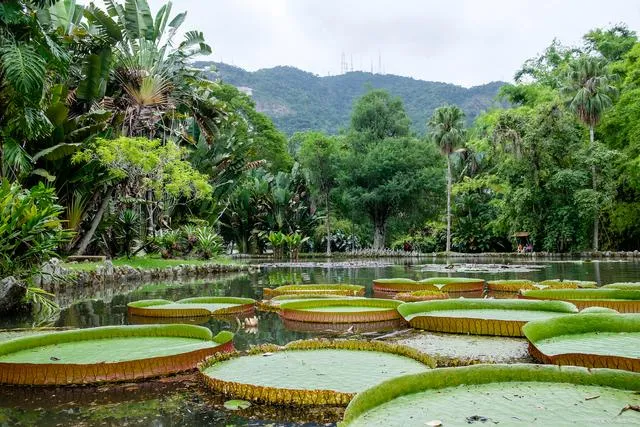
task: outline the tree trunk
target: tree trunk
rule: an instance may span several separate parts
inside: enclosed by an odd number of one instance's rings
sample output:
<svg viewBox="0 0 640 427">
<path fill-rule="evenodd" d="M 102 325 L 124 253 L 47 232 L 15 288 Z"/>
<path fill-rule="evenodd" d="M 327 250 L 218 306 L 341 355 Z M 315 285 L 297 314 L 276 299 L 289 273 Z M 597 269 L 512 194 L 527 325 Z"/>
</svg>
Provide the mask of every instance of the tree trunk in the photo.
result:
<svg viewBox="0 0 640 427">
<path fill-rule="evenodd" d="M 329 196 L 328 192 L 325 196 L 326 217 L 325 221 L 326 231 L 326 254 L 329 258 L 331 255 L 331 229 L 330 225 L 329 204 Z"/>
<path fill-rule="evenodd" d="M 385 244 L 386 226 L 386 221 L 377 219 L 374 221 L 375 223 L 374 239 L 373 246 L 373 250 L 379 250 L 384 249 Z"/>
<path fill-rule="evenodd" d="M 599 247 L 599 206 L 597 206 L 596 212 L 594 217 L 593 226 L 593 251 L 598 251 Z M 597 186 L 596 167 L 594 163 L 591 170 L 592 174 L 592 188 L 595 193 L 597 190 Z M 593 148 L 595 140 L 594 135 L 594 126 L 590 124 L 590 147 Z"/>
<path fill-rule="evenodd" d="M 452 184 L 450 156 L 447 154 L 447 227 L 446 250 L 447 253 L 451 251 L 451 190 Z"/>
<path fill-rule="evenodd" d="M 89 229 L 80 242 L 77 250 L 75 255 L 83 255 L 91 241 L 95 232 L 97 228 L 100 223 L 103 216 L 113 195 L 114 188 L 112 188 L 107 191 L 92 221 Z"/>
</svg>

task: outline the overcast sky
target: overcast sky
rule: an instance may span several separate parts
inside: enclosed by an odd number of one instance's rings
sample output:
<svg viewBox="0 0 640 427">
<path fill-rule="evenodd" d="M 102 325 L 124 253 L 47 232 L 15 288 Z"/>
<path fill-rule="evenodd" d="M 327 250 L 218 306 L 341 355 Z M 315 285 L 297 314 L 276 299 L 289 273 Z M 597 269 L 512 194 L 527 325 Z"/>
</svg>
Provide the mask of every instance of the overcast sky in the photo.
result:
<svg viewBox="0 0 640 427">
<path fill-rule="evenodd" d="M 282 65 L 289 65 L 321 75 L 340 73 L 342 52 L 350 68 L 352 57 L 354 69 L 378 72 L 380 52 L 384 72 L 427 80 L 448 82 L 468 86 L 499 80 L 511 81 L 514 73 L 525 60 L 543 51 L 555 37 L 566 44 L 579 45 L 583 34 L 593 28 L 623 22 L 636 31 L 640 31 L 640 1 L 632 0 L 392 0 L 174 0 L 173 13 L 185 10 L 189 13 L 184 28 L 202 30 L 214 50 L 213 58 L 251 70 Z M 156 10 L 165 0 L 150 0 L 151 7 Z"/>
</svg>

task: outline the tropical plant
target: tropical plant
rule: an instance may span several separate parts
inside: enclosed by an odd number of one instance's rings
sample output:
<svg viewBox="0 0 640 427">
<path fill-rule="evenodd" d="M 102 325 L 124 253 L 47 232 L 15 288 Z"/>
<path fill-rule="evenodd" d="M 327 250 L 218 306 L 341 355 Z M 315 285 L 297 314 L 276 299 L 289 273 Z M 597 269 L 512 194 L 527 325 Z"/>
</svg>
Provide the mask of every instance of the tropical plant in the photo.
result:
<svg viewBox="0 0 640 427">
<path fill-rule="evenodd" d="M 309 240 L 309 237 L 303 237 L 300 233 L 296 232 L 285 236 L 285 240 L 287 245 L 289 249 L 289 254 L 290 258 L 297 261 L 298 259 L 300 249 L 303 244 Z"/>
<path fill-rule="evenodd" d="M 616 95 L 617 90 L 612 84 L 616 77 L 608 71 L 606 61 L 597 57 L 583 56 L 571 62 L 567 79 L 566 85 L 563 89 L 570 97 L 570 107 L 577 115 L 580 120 L 589 127 L 589 143 L 592 148 L 595 143 L 595 129 L 605 111 L 611 107 L 613 102 L 612 98 Z M 597 251 L 599 247 L 599 218 L 600 210 L 598 207 L 593 220 L 593 250 Z M 592 184 L 592 189 L 595 193 L 598 188 L 597 170 L 595 164 L 591 166 Z"/>
<path fill-rule="evenodd" d="M 452 184 L 451 157 L 452 153 L 463 143 L 465 135 L 464 124 L 464 114 L 460 108 L 456 106 L 444 106 L 435 110 L 428 123 L 429 133 L 431 138 L 439 148 L 442 154 L 446 157 L 447 165 L 447 232 L 446 251 L 450 253 L 451 247 L 451 198 Z"/>
<path fill-rule="evenodd" d="M 139 216 L 133 209 L 126 209 L 120 213 L 117 223 L 117 232 L 116 236 L 127 258 L 130 258 L 132 248 L 139 235 Z"/>
<path fill-rule="evenodd" d="M 284 249 L 288 241 L 287 239 L 287 235 L 281 232 L 277 231 L 277 232 L 272 231 L 267 235 L 267 239 L 271 245 L 273 250 L 273 254 L 275 259 L 279 259 L 283 258 L 284 253 Z"/>
<path fill-rule="evenodd" d="M 63 222 L 60 218 L 64 208 L 56 203 L 57 199 L 53 189 L 40 184 L 30 189 L 24 189 L 19 183 L 10 183 L 6 178 L 0 182 L 0 277 L 11 275 L 23 276 L 38 269 L 41 264 L 56 255 L 56 250 L 63 244 L 70 239 L 71 234 L 63 228 Z"/>
<path fill-rule="evenodd" d="M 195 235 L 197 240 L 195 247 L 200 257 L 204 259 L 209 259 L 221 253 L 223 248 L 223 242 L 221 237 L 217 234 L 213 228 L 209 227 L 201 227 L 196 230 Z"/>
</svg>

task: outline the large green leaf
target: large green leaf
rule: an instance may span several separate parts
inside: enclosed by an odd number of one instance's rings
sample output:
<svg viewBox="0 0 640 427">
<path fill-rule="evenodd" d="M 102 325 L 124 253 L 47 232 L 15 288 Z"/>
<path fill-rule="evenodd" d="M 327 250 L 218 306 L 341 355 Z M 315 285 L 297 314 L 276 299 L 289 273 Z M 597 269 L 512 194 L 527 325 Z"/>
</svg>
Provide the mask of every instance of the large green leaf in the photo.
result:
<svg viewBox="0 0 640 427">
<path fill-rule="evenodd" d="M 121 29 L 117 22 L 110 16 L 101 9 L 93 5 L 83 11 L 85 16 L 89 22 L 97 27 L 106 35 L 115 41 L 121 41 L 123 36 Z"/>
<path fill-rule="evenodd" d="M 125 5 L 125 26 L 130 37 L 138 39 L 143 39 L 153 41 L 154 35 L 154 29 L 153 18 L 151 14 L 150 8 L 146 0 L 126 0 Z"/>
<path fill-rule="evenodd" d="M 42 95 L 45 76 L 46 61 L 36 50 L 33 46 L 27 43 L 20 43 L 14 42 L 0 46 L 0 68 L 7 82 L 19 93 L 39 99 Z"/>
<path fill-rule="evenodd" d="M 35 154 L 32 158 L 32 162 L 37 162 L 41 158 L 45 158 L 52 161 L 58 160 L 68 156 L 76 152 L 80 148 L 82 144 L 78 143 L 61 143 L 56 145 L 42 150 Z"/>
<path fill-rule="evenodd" d="M 89 55 L 84 63 L 83 72 L 84 76 L 78 87 L 76 95 L 79 99 L 89 103 L 103 97 L 106 89 L 107 80 L 109 75 L 112 55 L 111 50 L 107 48 L 96 54 Z"/>
</svg>

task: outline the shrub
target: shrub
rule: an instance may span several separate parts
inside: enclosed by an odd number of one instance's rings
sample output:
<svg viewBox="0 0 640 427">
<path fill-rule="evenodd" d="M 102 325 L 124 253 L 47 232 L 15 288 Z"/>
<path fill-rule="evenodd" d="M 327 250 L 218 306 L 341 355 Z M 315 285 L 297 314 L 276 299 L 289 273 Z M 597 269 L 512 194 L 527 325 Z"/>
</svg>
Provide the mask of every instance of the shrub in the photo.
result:
<svg viewBox="0 0 640 427">
<path fill-rule="evenodd" d="M 208 226 L 200 226 L 188 225 L 176 230 L 171 230 L 165 231 L 155 239 L 155 243 L 159 252 L 163 258 L 170 258 L 196 256 L 205 259 L 209 259 L 219 254 L 223 251 L 223 240 L 213 228 Z"/>
<path fill-rule="evenodd" d="M 53 188 L 48 188 L 41 183 L 30 189 L 24 189 L 17 183 L 10 183 L 5 178 L 0 185 L 0 277 L 11 275 L 24 275 L 38 268 L 43 262 L 56 255 L 56 249 L 62 244 L 70 239 L 72 233 L 64 229 L 60 216 L 64 208 L 56 203 L 57 199 Z"/>
</svg>

